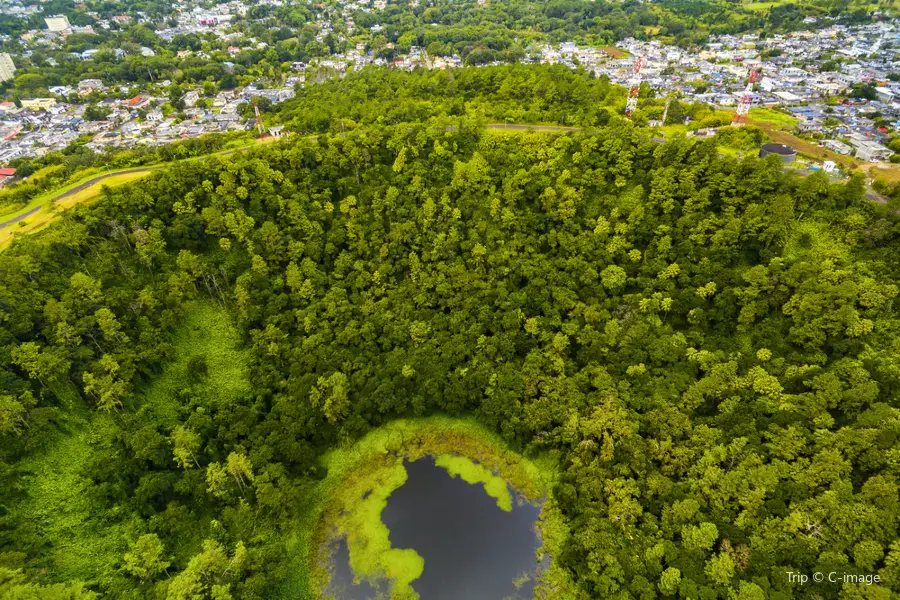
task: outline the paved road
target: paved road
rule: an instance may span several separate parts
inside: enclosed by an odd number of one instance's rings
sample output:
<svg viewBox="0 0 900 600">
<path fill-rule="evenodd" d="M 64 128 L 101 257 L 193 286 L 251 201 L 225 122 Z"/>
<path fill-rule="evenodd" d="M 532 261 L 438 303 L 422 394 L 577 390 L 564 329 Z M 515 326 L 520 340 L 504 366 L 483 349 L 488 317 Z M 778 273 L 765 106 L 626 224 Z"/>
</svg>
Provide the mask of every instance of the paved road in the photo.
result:
<svg viewBox="0 0 900 600">
<path fill-rule="evenodd" d="M 164 165 L 156 165 L 154 166 L 144 167 L 131 169 L 98 175 L 79 185 L 57 195 L 52 198 L 53 201 L 59 200 L 75 194 L 103 180 L 113 176 L 126 174 L 146 172 L 160 168 Z"/>
<path fill-rule="evenodd" d="M 28 211 L 12 218 L 4 222 L 0 223 L 0 229 L 5 228 L 18 222 L 37 212 L 41 209 L 43 205 L 39 205 Z"/>
<path fill-rule="evenodd" d="M 145 172 L 160 168 L 164 165 L 156 165 L 154 166 L 131 169 L 98 175 L 84 182 L 53 197 L 51 201 L 59 200 L 75 194 L 99 182 L 116 175 Z M 0 229 L 10 226 L 40 211 L 44 204 L 41 204 L 21 214 L 0 223 Z"/>
</svg>

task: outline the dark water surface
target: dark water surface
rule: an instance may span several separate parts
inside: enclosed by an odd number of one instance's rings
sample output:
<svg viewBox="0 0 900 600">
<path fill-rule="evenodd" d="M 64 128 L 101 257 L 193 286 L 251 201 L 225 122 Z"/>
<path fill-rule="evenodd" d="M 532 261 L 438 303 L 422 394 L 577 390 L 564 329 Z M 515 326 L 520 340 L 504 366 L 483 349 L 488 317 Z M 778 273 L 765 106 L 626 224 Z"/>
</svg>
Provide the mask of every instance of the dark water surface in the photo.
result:
<svg viewBox="0 0 900 600">
<path fill-rule="evenodd" d="M 386 583 L 380 583 L 377 588 L 368 582 L 364 581 L 354 582 L 354 574 L 350 564 L 349 550 L 345 539 L 342 539 L 330 548 L 331 562 L 329 572 L 329 584 L 326 593 L 326 597 L 332 597 L 338 600 L 373 600 L 389 597 Z"/>
<path fill-rule="evenodd" d="M 473 485 L 453 476 L 429 459 L 406 463 L 409 481 L 391 494 L 381 519 L 389 529 L 391 545 L 395 548 L 412 548 L 424 558 L 424 573 L 412 585 L 422 600 L 477 600 L 532 599 L 537 568 L 535 553 L 540 544 L 535 528 L 540 508 L 526 502 L 514 502 L 512 512 L 502 511 L 480 483 Z M 346 546 L 342 541 L 341 551 L 335 555 L 336 565 L 330 589 L 339 600 L 357 600 L 378 596 L 372 587 L 347 585 L 351 579 Z"/>
</svg>

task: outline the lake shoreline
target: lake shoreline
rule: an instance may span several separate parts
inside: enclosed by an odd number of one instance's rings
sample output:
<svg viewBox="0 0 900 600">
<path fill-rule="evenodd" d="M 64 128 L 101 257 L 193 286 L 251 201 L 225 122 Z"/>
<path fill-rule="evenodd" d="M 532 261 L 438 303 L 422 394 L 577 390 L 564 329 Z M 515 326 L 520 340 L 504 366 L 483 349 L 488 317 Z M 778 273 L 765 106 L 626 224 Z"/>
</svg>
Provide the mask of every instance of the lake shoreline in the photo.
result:
<svg viewBox="0 0 900 600">
<path fill-rule="evenodd" d="M 405 483 L 404 461 L 413 461 L 427 457 L 460 457 L 486 469 L 509 484 L 514 496 L 525 500 L 540 508 L 540 517 L 535 526 L 540 544 L 535 563 L 545 564 L 560 548 L 568 533 L 558 526 L 563 521 L 550 493 L 557 476 L 557 466 L 548 458 L 529 459 L 511 450 L 503 440 L 473 419 L 433 416 L 419 419 L 399 419 L 374 430 L 350 446 L 333 450 L 323 456 L 322 463 L 328 470 L 328 474 L 310 495 L 314 502 L 303 522 L 311 528 L 294 541 L 294 549 L 308 576 L 304 582 L 308 598 L 322 598 L 329 583 L 328 567 L 336 541 L 346 540 L 359 567 L 361 579 L 384 579 L 384 571 L 405 597 L 416 598 L 409 584 L 421 574 L 421 559 L 390 548 L 387 529 L 381 521 L 381 511 L 391 493 Z M 543 574 L 541 585 L 556 589 L 569 587 L 566 574 L 552 564 Z"/>
</svg>

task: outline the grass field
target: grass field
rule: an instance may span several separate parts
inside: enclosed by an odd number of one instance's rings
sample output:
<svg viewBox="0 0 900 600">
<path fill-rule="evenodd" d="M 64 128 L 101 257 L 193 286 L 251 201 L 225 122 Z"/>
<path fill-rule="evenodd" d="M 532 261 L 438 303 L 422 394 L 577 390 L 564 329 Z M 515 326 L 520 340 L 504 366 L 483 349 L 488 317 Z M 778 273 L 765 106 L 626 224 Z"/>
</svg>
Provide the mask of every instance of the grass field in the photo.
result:
<svg viewBox="0 0 900 600">
<path fill-rule="evenodd" d="M 91 497 L 94 485 L 90 477 L 92 467 L 103 451 L 101 446 L 112 439 L 115 426 L 111 416 L 82 410 L 67 418 L 67 426 L 71 433 L 59 433 L 44 452 L 33 453 L 20 462 L 21 482 L 27 491 L 26 499 L 12 510 L 17 518 L 33 522 L 40 533 L 42 541 L 50 546 L 50 555 L 53 561 L 53 577 L 61 580 L 90 580 L 97 574 L 115 572 L 136 523 L 110 520 L 108 515 L 96 513 L 97 506 Z"/>
<path fill-rule="evenodd" d="M 628 56 L 628 53 L 620 49 L 613 46 L 606 46 L 598 49 L 614 58 L 622 58 Z M 657 30 L 660 28 L 656 28 Z"/>
<path fill-rule="evenodd" d="M 662 125 L 661 129 L 665 137 L 665 139 L 670 140 L 676 135 L 681 134 L 685 134 L 689 131 L 689 127 L 687 125 L 679 124 Z"/>
<path fill-rule="evenodd" d="M 793 129 L 799 123 L 799 119 L 791 116 L 779 111 L 767 108 L 752 108 L 748 115 L 750 123 L 757 125 L 763 123 L 767 123 L 785 129 Z"/>
<path fill-rule="evenodd" d="M 879 179 L 891 185 L 900 183 L 900 165 L 892 165 L 890 168 L 884 167 L 874 163 L 869 163 L 860 167 L 861 170 L 865 171 L 874 179 Z"/>
<path fill-rule="evenodd" d="M 755 11 L 766 11 L 776 6 L 782 3 L 778 2 L 750 2 L 742 5 L 742 7 L 748 10 Z"/>
<path fill-rule="evenodd" d="M 99 198 L 104 187 L 116 187 L 142 178 L 151 172 L 150 170 L 138 173 L 127 173 L 112 176 L 85 188 L 58 201 L 52 202 L 52 198 L 61 193 L 57 190 L 50 194 L 43 195 L 30 203 L 26 208 L 10 215 L 21 214 L 37 206 L 42 206 L 41 210 L 12 225 L 0 230 L 0 249 L 7 247 L 15 237 L 39 231 L 58 218 L 62 212 L 78 204 L 90 202 Z M 5 220 L 8 216 L 0 219 Z"/>
<path fill-rule="evenodd" d="M 735 148 L 730 146 L 721 145 L 717 145 L 717 151 L 723 155 L 737 158 L 741 158 L 747 155 L 749 151 L 742 149 Z"/>
</svg>

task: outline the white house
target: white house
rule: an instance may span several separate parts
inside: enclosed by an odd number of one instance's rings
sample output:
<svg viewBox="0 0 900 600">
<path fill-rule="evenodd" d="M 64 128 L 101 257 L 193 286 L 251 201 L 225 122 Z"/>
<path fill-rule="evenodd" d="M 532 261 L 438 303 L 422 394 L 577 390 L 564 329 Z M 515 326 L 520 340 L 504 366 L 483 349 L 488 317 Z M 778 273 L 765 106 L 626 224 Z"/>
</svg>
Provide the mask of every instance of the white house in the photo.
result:
<svg viewBox="0 0 900 600">
<path fill-rule="evenodd" d="M 874 141 L 869 141 L 860 144 L 857 148 L 856 157 L 869 162 L 879 162 L 889 160 L 894 151 Z"/>
</svg>

